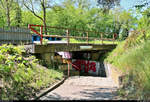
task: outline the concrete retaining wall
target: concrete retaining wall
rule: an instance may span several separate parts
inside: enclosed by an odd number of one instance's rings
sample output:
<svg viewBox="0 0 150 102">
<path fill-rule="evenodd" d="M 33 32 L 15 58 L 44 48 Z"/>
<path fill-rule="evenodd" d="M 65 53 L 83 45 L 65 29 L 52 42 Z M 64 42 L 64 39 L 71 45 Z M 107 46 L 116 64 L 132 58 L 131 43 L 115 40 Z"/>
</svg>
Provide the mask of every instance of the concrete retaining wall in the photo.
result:
<svg viewBox="0 0 150 102">
<path fill-rule="evenodd" d="M 122 76 L 124 76 L 123 72 L 122 72 L 116 68 L 112 65 L 107 63 L 104 63 L 106 72 L 106 75 L 108 78 L 112 78 L 116 85 L 119 87 L 122 85 L 122 81 L 121 80 Z"/>
</svg>

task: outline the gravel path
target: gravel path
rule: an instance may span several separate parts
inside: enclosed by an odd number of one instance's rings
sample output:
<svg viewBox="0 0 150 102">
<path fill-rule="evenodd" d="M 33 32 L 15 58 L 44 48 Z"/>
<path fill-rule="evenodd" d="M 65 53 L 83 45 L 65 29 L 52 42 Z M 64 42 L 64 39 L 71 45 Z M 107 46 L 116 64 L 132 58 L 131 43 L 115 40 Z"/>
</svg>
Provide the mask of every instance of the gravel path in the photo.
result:
<svg viewBox="0 0 150 102">
<path fill-rule="evenodd" d="M 90 76 L 74 76 L 69 78 L 59 87 L 52 91 L 46 95 L 40 98 L 40 100 L 115 100 L 117 97 L 115 93 L 116 89 L 117 89 L 117 85 L 113 82 L 111 78 L 94 77 Z"/>
</svg>

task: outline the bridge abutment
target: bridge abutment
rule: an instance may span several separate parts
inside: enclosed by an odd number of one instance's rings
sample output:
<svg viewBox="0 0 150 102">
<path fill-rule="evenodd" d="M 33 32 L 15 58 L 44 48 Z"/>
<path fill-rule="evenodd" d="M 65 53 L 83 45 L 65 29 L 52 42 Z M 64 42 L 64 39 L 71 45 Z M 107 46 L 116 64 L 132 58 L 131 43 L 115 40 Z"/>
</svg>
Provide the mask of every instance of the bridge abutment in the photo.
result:
<svg viewBox="0 0 150 102">
<path fill-rule="evenodd" d="M 53 52 L 49 53 L 41 53 L 41 57 L 43 61 L 44 60 L 45 61 L 47 65 L 53 65 L 54 57 L 55 53 Z"/>
<path fill-rule="evenodd" d="M 64 44 L 60 43 L 62 44 L 57 44 L 39 45 L 34 45 L 26 46 L 26 49 L 32 53 L 38 54 L 42 56 L 40 57 L 46 62 L 45 64 L 49 66 L 49 65 L 53 68 L 58 68 L 63 65 L 67 71 L 68 67 L 67 69 L 67 62 L 62 62 L 65 61 L 60 55 L 56 52 L 68 52 L 72 53 L 72 58 L 70 59 L 72 64 L 75 64 L 78 68 L 79 66 L 80 72 L 86 73 L 85 72 L 90 74 L 91 75 L 101 76 L 105 77 L 106 75 L 104 67 L 105 67 L 103 61 L 103 55 L 108 52 L 115 48 L 117 46 L 115 45 L 99 45 L 95 44 L 91 45 L 83 44 L 72 44 L 68 45 Z M 74 69 L 76 68 L 71 68 L 74 66 L 72 65 L 71 64 L 69 69 Z M 59 55 L 59 59 L 57 56 Z M 55 54 L 57 53 L 58 55 Z M 73 70 L 75 71 L 77 70 Z"/>
</svg>

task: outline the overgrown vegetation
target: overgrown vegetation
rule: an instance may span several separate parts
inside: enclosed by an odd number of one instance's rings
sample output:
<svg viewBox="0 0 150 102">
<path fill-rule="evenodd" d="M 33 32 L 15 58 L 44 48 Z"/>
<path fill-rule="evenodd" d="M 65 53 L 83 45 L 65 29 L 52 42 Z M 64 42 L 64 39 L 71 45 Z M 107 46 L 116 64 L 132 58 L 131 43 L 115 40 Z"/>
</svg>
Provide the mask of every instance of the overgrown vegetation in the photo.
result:
<svg viewBox="0 0 150 102">
<path fill-rule="evenodd" d="M 144 4 L 145 5 L 137 5 L 137 7 L 136 11 L 137 15 L 141 15 L 142 16 L 138 18 L 137 24 L 136 31 L 132 32 L 128 38 L 124 41 L 120 42 L 120 45 L 119 43 L 116 49 L 115 49 L 110 53 L 105 61 L 106 61 L 112 64 L 122 71 L 126 76 L 125 77 L 123 80 L 123 87 L 117 92 L 125 99 L 135 99 L 150 100 L 150 75 L 149 77 L 150 71 L 150 62 L 149 64 L 150 58 L 150 29 L 149 31 L 150 23 L 149 14 L 150 14 L 149 10 L 150 8 Z M 143 9 L 143 7 L 146 7 L 146 9 Z"/>
<path fill-rule="evenodd" d="M 90 30 L 99 32 L 103 32 L 103 38 L 112 38 L 113 33 L 117 34 L 117 40 L 121 41 L 115 50 L 111 53 L 109 55 L 105 61 L 109 62 L 121 70 L 126 74 L 126 78 L 124 79 L 123 88 L 118 92 L 122 95 L 128 99 L 150 99 L 150 76 L 149 78 L 150 70 L 150 49 L 149 45 L 150 43 L 150 4 L 149 0 L 138 0 L 144 2 L 136 6 L 135 4 L 135 9 L 125 10 L 118 6 L 122 0 L 59 0 L 59 4 L 55 4 L 52 0 L 0 0 L 0 27 L 9 26 L 15 26 L 19 27 L 26 26 L 29 24 L 35 24 L 60 27 L 71 28 L 84 30 Z M 43 87 L 47 87 L 47 85 L 53 83 L 57 79 L 62 78 L 62 73 L 51 69 L 46 69 L 41 66 L 37 66 L 38 62 L 35 57 L 26 55 L 23 48 L 17 47 L 10 45 L 8 46 L 4 45 L 0 47 L 0 82 L 3 82 L 3 86 L 0 90 L 0 99 L 28 99 L 36 91 L 37 91 Z M 54 32 L 52 34 L 57 34 L 64 35 L 66 31 L 52 30 L 44 29 L 45 32 Z M 70 30 L 69 34 L 72 36 L 79 36 L 86 37 L 86 33 L 72 32 Z M 101 34 L 89 33 L 89 37 L 101 38 Z M 70 42 L 82 43 L 87 41 L 85 40 L 71 39 Z M 94 41 L 89 40 L 90 43 L 99 43 L 99 41 L 92 42 Z M 44 44 L 47 44 L 47 40 L 44 40 Z M 112 43 L 111 41 L 109 42 L 103 42 L 106 43 Z M 98 3 L 99 7 L 95 5 Z M 136 32 L 130 32 L 136 30 Z M 130 36 L 127 38 L 128 34 Z M 25 8 L 22 7 L 25 6 Z"/>
<path fill-rule="evenodd" d="M 34 97 L 37 92 L 44 88 L 48 87 L 58 80 L 62 79 L 63 75 L 64 74 L 60 71 L 51 69 L 48 69 L 38 64 L 39 61 L 33 56 L 27 54 L 22 46 L 5 45 L 1 45 L 3 46 L 0 46 L 0 88 L 0 100 L 26 100 L 31 98 Z"/>
<path fill-rule="evenodd" d="M 121 95 L 125 98 L 130 99 L 136 99 L 149 100 L 150 98 L 150 75 L 149 77 L 150 71 L 150 62 L 149 64 L 150 58 L 150 49 L 149 45 L 150 45 L 149 35 L 149 31 L 148 29 L 145 33 L 145 35 L 142 33 L 141 32 L 137 33 L 133 32 L 133 34 L 124 41 L 120 43 L 114 51 L 110 53 L 106 60 L 104 60 L 112 64 L 124 72 L 126 75 L 125 79 L 123 81 L 123 87 L 118 91 L 120 95 Z M 147 35 L 146 37 L 144 36 Z"/>
<path fill-rule="evenodd" d="M 111 41 L 103 40 L 105 41 L 97 40 L 90 40 L 92 41 L 88 41 L 88 43 L 93 44 L 117 44 L 121 41 L 114 40 L 116 41 Z M 87 41 L 79 40 L 71 38 L 70 41 L 70 43 L 87 43 Z M 61 39 L 65 41 L 67 39 Z"/>
</svg>

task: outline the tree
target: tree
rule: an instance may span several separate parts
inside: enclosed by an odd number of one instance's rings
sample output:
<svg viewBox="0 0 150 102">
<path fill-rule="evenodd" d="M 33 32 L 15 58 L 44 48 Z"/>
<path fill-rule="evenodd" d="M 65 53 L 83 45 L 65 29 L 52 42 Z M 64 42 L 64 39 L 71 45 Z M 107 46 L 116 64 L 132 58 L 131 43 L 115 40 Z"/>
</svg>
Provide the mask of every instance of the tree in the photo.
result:
<svg viewBox="0 0 150 102">
<path fill-rule="evenodd" d="M 47 29 L 46 28 L 47 24 L 46 23 L 47 9 L 52 7 L 52 5 L 50 5 L 52 0 L 23 0 L 23 3 L 26 8 L 38 18 L 42 21 L 45 29 L 45 35 L 47 33 Z M 40 13 L 41 12 L 44 14 L 40 15 Z"/>
<path fill-rule="evenodd" d="M 4 26 L 5 24 L 4 18 L 1 12 L 0 13 L 0 27 Z"/>
<path fill-rule="evenodd" d="M 10 13 L 12 9 L 12 5 L 14 1 L 15 0 L 0 0 L 0 7 L 5 13 L 7 20 L 7 26 L 9 27 L 11 23 L 10 17 Z"/>
<path fill-rule="evenodd" d="M 14 7 L 15 5 L 14 9 L 15 13 L 14 18 L 15 25 L 18 27 L 21 25 L 22 21 L 22 12 L 21 8 L 19 4 L 19 1 L 17 0 L 14 2 Z"/>
<path fill-rule="evenodd" d="M 123 39 L 127 37 L 129 33 L 129 31 L 134 29 L 134 28 L 133 24 L 134 26 L 136 22 L 135 23 L 136 18 L 134 18 L 131 12 L 123 10 L 117 9 L 116 8 L 113 12 L 114 26 L 115 29 L 114 30 L 115 33 L 119 34 L 120 39 Z"/>
<path fill-rule="evenodd" d="M 42 25 L 44 23 L 42 21 L 35 16 L 33 15 L 34 14 L 29 11 L 22 11 L 22 21 L 23 25 L 33 24 L 37 24 Z"/>
<path fill-rule="evenodd" d="M 120 5 L 120 0 L 97 0 L 97 2 L 99 6 L 103 11 L 105 13 L 106 13 L 112 8 L 117 5 Z"/>
</svg>

